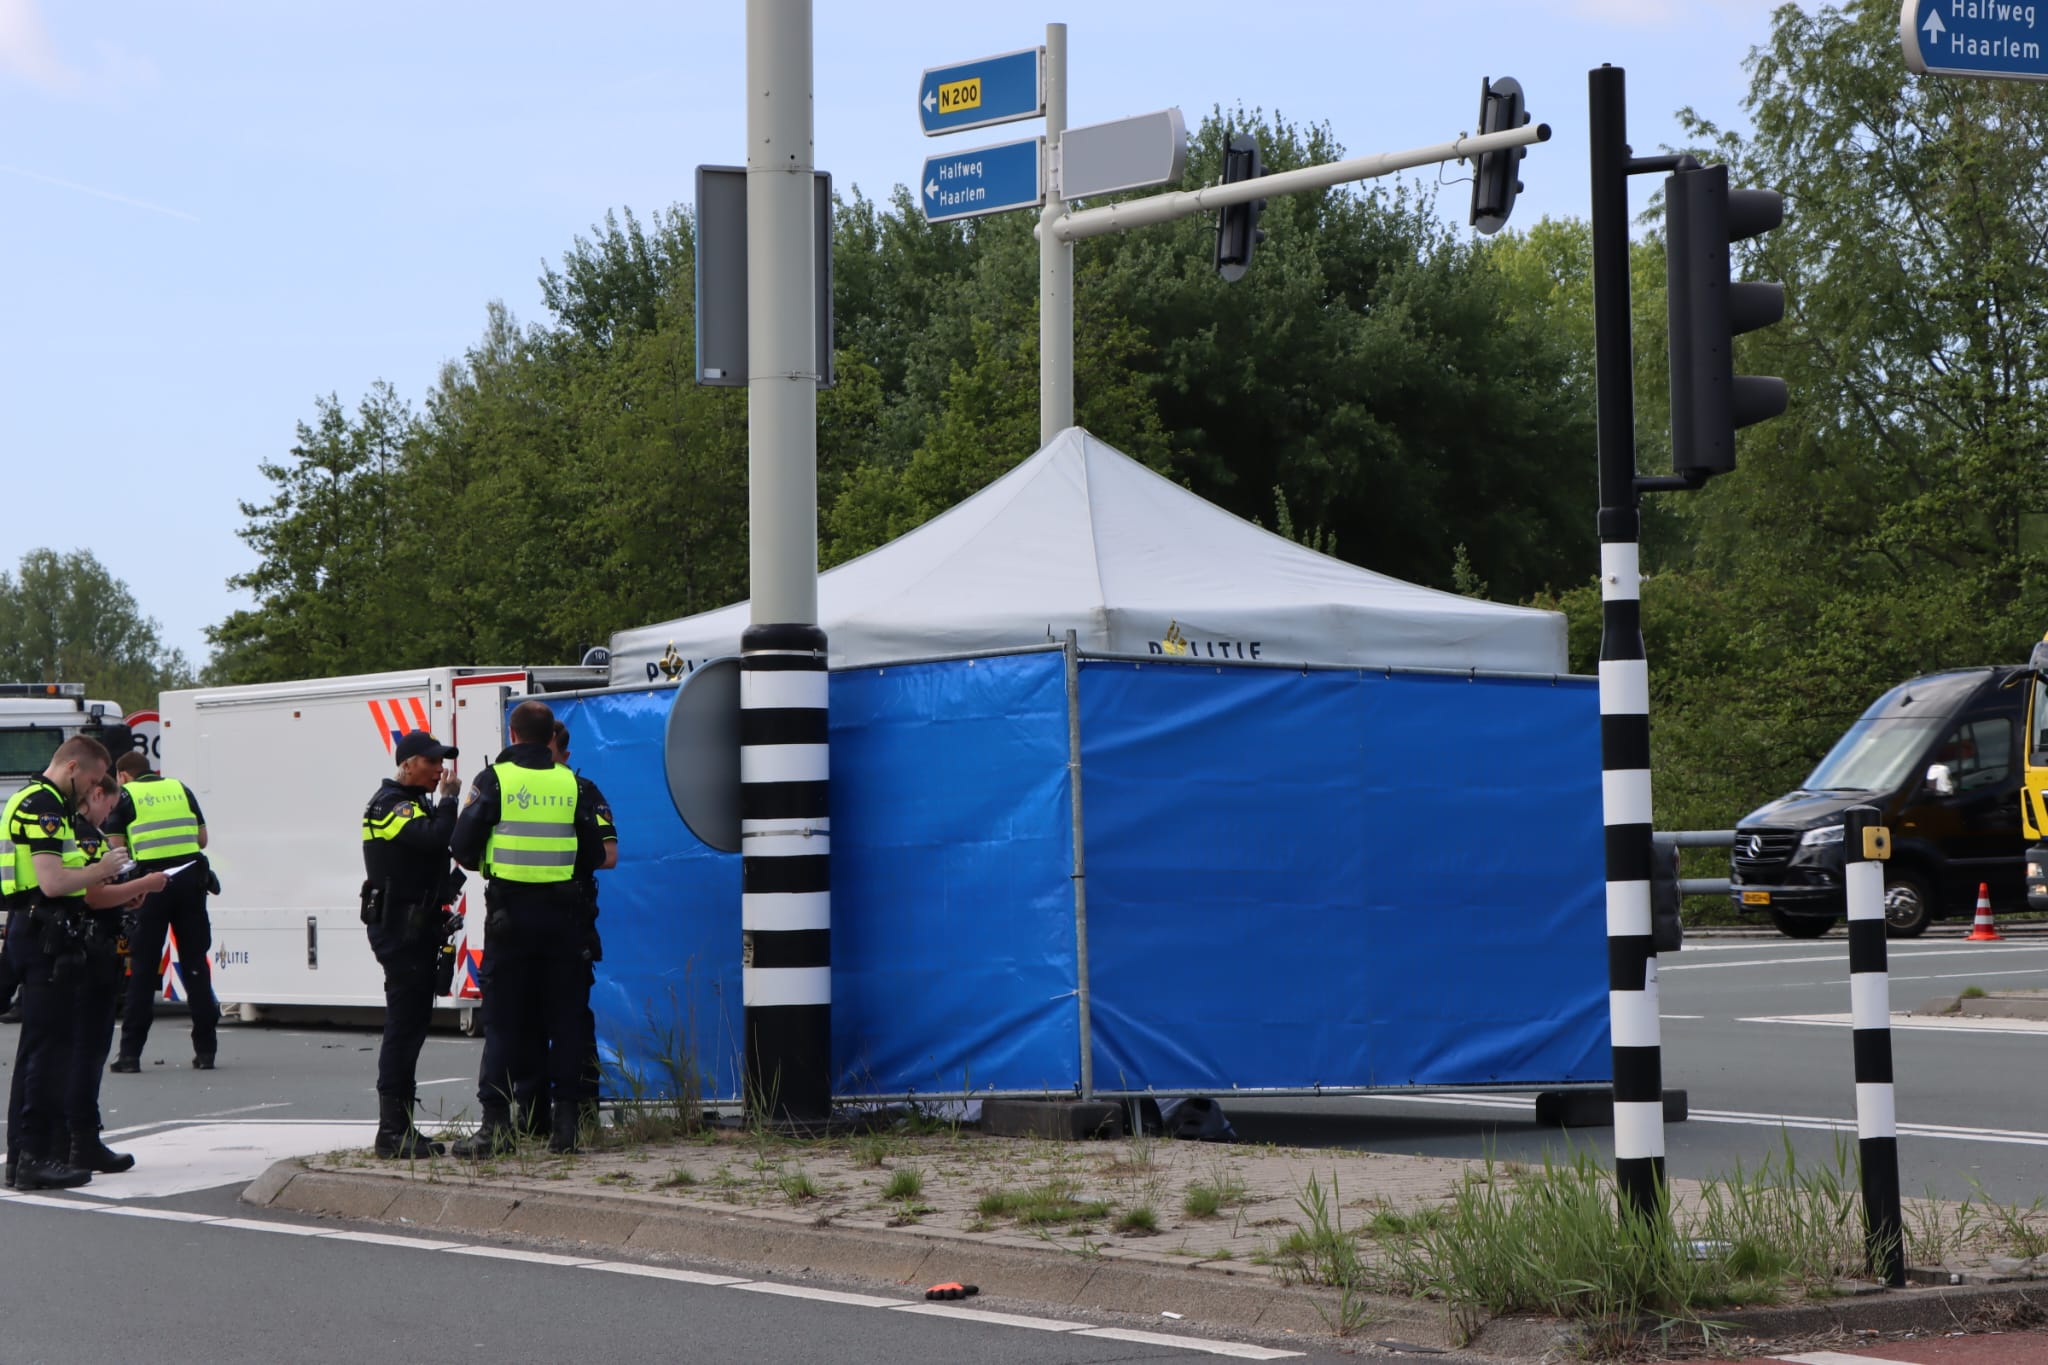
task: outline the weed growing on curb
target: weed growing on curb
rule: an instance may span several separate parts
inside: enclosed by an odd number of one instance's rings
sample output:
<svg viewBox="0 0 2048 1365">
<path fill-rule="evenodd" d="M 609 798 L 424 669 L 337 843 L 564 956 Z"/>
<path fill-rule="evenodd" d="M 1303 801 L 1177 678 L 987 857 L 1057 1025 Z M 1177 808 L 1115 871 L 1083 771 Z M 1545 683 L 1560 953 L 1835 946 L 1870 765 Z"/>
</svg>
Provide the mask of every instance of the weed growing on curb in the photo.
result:
<svg viewBox="0 0 2048 1365">
<path fill-rule="evenodd" d="M 1150 1204 L 1142 1204 L 1124 1211 L 1116 1220 L 1113 1226 L 1117 1232 L 1129 1235 L 1142 1236 L 1156 1235 L 1159 1230 L 1157 1212 Z"/>
<path fill-rule="evenodd" d="M 782 1175 L 777 1181 L 777 1187 L 791 1203 L 801 1203 L 820 1197 L 822 1192 L 814 1178 L 806 1171 L 799 1169 Z"/>
<path fill-rule="evenodd" d="M 883 1198 L 893 1200 L 912 1200 L 918 1198 L 923 1192 L 924 1176 L 922 1170 L 914 1168 L 903 1168 L 894 1171 L 884 1187 Z"/>
</svg>

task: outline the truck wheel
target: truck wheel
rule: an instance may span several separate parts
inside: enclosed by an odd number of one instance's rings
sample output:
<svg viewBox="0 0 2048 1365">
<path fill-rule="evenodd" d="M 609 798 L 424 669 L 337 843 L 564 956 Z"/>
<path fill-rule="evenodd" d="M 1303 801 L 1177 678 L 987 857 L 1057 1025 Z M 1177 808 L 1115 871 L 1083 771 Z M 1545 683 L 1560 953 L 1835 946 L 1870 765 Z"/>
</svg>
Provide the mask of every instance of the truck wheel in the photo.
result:
<svg viewBox="0 0 2048 1365">
<path fill-rule="evenodd" d="M 1911 938 L 1920 936 L 1927 928 L 1931 918 L 1932 906 L 1931 896 L 1923 880 L 1915 874 L 1887 872 L 1884 896 L 1885 919 L 1888 937 Z"/>
<path fill-rule="evenodd" d="M 482 1028 L 477 1009 L 471 1008 L 460 1011 L 458 1018 L 458 1029 L 464 1036 L 473 1037 L 477 1036 Z"/>
<path fill-rule="evenodd" d="M 1776 910 L 1771 912 L 1773 922 L 1781 933 L 1788 937 L 1796 939 L 1815 939 L 1823 936 L 1833 927 L 1835 920 L 1831 917 L 1804 915 L 1792 915 Z"/>
</svg>

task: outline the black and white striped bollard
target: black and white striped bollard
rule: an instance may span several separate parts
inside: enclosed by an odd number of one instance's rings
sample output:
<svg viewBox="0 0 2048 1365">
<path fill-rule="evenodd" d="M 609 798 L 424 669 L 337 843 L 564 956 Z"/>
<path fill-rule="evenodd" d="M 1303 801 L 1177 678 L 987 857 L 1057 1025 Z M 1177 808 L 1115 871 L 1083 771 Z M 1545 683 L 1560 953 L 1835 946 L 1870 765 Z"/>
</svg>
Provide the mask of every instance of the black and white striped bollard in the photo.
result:
<svg viewBox="0 0 2048 1365">
<path fill-rule="evenodd" d="M 1883 861 L 1889 855 L 1889 837 L 1876 807 L 1858 806 L 1846 811 L 1843 843 L 1850 968 L 1850 984 L 1858 1142 L 1868 1261 L 1871 1272 L 1891 1287 L 1902 1287 L 1906 1282 L 1889 1004 Z"/>
<path fill-rule="evenodd" d="M 826 636 L 817 626 L 802 624 L 751 625 L 743 634 L 740 663 L 741 819 L 745 1102 L 750 1112 L 778 1123 L 815 1127 L 829 1119 L 832 1092 L 831 1043 L 828 703 Z"/>
</svg>

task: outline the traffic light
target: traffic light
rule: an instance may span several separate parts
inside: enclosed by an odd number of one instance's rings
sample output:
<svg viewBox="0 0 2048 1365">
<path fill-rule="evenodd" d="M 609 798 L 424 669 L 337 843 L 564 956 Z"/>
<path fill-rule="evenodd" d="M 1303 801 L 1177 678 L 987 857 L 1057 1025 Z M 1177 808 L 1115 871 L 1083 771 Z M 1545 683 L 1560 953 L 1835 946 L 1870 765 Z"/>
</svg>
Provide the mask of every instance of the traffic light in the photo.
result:
<svg viewBox="0 0 2048 1365">
<path fill-rule="evenodd" d="M 1783 222 L 1783 198 L 1772 190 L 1729 189 L 1727 166 L 1700 167 L 1683 163 L 1666 181 L 1666 206 L 1671 428 L 1674 468 L 1680 475 L 1713 476 L 1735 468 L 1735 430 L 1785 413 L 1788 405 L 1788 385 L 1777 377 L 1738 375 L 1734 372 L 1733 337 L 1783 320 L 1786 301 L 1782 284 L 1731 282 L 1730 244 L 1776 229 Z"/>
<path fill-rule="evenodd" d="M 1225 282 L 1236 282 L 1247 272 L 1256 244 L 1265 239 L 1265 232 L 1257 226 L 1267 202 L 1263 198 L 1221 208 L 1218 215 L 1215 260 L 1217 272 Z M 1238 135 L 1230 138 L 1224 154 L 1223 183 L 1227 185 L 1264 175 L 1258 143 L 1250 136 Z"/>
<path fill-rule="evenodd" d="M 1476 161 L 1469 221 L 1472 226 L 1489 235 L 1500 230 L 1508 220 L 1520 189 L 1519 167 L 1527 149 L 1518 147 L 1481 154 Z M 1497 133 L 1525 126 L 1529 120 L 1521 87 L 1513 77 L 1493 81 L 1482 80 L 1482 100 L 1478 127 L 1481 134 Z"/>
</svg>

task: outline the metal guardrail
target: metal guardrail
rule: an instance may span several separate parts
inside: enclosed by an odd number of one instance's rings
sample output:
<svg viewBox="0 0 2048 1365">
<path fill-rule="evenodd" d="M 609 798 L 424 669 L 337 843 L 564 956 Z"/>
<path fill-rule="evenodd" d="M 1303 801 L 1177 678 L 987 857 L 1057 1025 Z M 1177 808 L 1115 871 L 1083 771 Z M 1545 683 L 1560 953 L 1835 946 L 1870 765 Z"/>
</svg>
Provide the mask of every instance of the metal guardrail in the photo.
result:
<svg viewBox="0 0 2048 1365">
<path fill-rule="evenodd" d="M 1735 831 L 1731 830 L 1658 832 L 1653 835 L 1654 840 L 1662 846 L 1675 848 L 1731 847 L 1735 836 Z M 1732 881 L 1726 876 L 1717 878 L 1681 878 L 1678 884 L 1680 896 L 1705 895 L 1726 895 L 1732 892 Z"/>
</svg>

